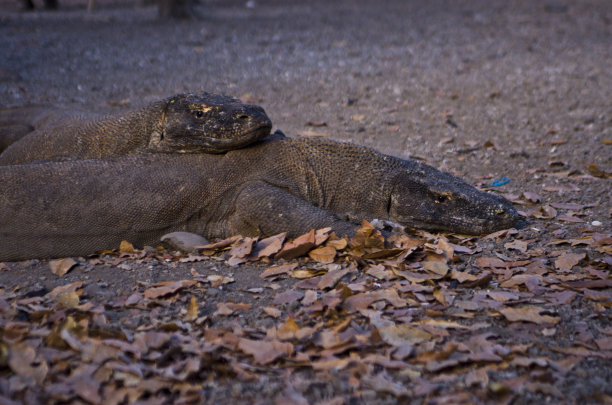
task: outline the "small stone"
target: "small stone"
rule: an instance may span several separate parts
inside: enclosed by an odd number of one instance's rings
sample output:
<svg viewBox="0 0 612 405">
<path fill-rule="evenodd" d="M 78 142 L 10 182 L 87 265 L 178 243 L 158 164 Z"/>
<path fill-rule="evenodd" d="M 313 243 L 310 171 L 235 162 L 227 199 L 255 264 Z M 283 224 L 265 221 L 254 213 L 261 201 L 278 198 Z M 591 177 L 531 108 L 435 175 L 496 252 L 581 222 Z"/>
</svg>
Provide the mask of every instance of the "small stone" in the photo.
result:
<svg viewBox="0 0 612 405">
<path fill-rule="evenodd" d="M 601 226 L 602 224 L 602 222 L 595 220 L 596 221 L 592 221 L 591 224 L 593 226 Z"/>
<path fill-rule="evenodd" d="M 161 237 L 161 242 L 171 248 L 190 253 L 195 253 L 197 249 L 194 248 L 197 246 L 201 246 L 209 244 L 209 241 L 203 237 L 199 235 L 187 232 L 172 232 Z"/>
</svg>

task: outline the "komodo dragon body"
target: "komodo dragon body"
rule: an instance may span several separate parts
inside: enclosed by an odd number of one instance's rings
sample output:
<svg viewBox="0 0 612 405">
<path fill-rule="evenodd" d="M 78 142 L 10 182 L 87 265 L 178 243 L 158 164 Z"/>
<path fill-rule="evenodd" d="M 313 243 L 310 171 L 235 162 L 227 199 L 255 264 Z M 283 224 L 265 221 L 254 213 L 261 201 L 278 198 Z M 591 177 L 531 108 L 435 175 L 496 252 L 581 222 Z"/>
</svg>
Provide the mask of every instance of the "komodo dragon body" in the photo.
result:
<svg viewBox="0 0 612 405">
<path fill-rule="evenodd" d="M 382 219 L 413 227 L 473 234 L 481 234 L 520 225 L 519 217 L 510 202 L 496 195 L 479 190 L 458 178 L 418 162 L 391 157 L 362 146 L 317 139 L 272 136 L 262 142 L 221 155 L 203 154 L 157 154 L 135 155 L 112 159 L 54 162 L 0 167 L 0 184 L 4 185 L 0 198 L 0 261 L 85 255 L 104 249 L 116 248 L 123 239 L 138 245 L 155 244 L 163 234 L 174 231 L 187 231 L 213 238 L 234 235 L 270 235 L 283 232 L 293 237 L 315 228 L 331 227 L 337 234 L 353 234 L 356 222 L 362 219 Z"/>
<path fill-rule="evenodd" d="M 221 153 L 248 145 L 268 135 L 271 128 L 271 122 L 261 107 L 243 103 L 231 97 L 208 93 L 198 94 L 182 94 L 150 104 L 143 108 L 122 114 L 105 116 L 91 113 L 76 113 L 52 107 L 28 106 L 0 111 L 0 139 L 0 145 L 11 143 L 0 156 L 0 165 L 10 165 L 42 160 L 54 160 L 107 158 L 149 152 L 185 153 L 190 152 Z"/>
</svg>

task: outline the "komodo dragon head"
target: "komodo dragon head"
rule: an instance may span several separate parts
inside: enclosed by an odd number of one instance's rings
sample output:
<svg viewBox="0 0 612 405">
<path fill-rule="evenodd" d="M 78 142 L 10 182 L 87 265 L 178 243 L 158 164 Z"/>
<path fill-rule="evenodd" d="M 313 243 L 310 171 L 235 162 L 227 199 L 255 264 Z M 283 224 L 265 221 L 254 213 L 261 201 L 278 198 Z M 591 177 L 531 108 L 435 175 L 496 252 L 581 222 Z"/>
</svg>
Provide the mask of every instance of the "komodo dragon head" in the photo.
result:
<svg viewBox="0 0 612 405">
<path fill-rule="evenodd" d="M 157 152 L 186 153 L 194 152 L 215 153 L 221 153 L 246 146 L 269 135 L 272 123 L 261 106 L 245 104 L 232 97 L 204 92 L 203 94 L 179 94 L 167 100 L 164 106 L 160 133 L 155 133 L 149 143 L 149 150 Z"/>
<path fill-rule="evenodd" d="M 475 234 L 485 234 L 504 229 L 513 228 L 521 228 L 526 225 L 510 202 L 503 197 L 487 192 L 479 190 L 457 177 L 422 164 L 418 164 L 413 168 L 403 168 L 395 175 L 387 207 L 388 214 L 390 219 L 404 226 L 426 229 L 432 231 L 448 231 L 456 233 Z"/>
</svg>

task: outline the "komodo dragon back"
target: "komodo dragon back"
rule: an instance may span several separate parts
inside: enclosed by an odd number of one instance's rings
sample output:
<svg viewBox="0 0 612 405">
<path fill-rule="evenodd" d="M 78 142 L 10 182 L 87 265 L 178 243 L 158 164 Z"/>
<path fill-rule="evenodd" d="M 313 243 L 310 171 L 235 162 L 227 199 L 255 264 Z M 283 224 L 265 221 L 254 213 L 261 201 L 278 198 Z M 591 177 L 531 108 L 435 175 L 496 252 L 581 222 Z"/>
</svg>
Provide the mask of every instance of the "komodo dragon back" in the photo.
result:
<svg viewBox="0 0 612 405">
<path fill-rule="evenodd" d="M 197 94 L 180 94 L 167 99 L 155 102 L 143 108 L 118 115 L 102 116 L 98 114 L 83 112 L 70 112 L 63 109 L 48 107 L 46 112 L 41 106 L 6 109 L 0 112 L 0 145 L 11 143 L 0 156 L 0 165 L 18 164 L 40 160 L 51 161 L 76 159 L 107 158 L 148 152 L 163 153 L 221 153 L 246 146 L 269 135 L 271 127 L 271 122 L 262 108 L 255 105 L 245 104 L 234 98 L 210 93 Z"/>
</svg>

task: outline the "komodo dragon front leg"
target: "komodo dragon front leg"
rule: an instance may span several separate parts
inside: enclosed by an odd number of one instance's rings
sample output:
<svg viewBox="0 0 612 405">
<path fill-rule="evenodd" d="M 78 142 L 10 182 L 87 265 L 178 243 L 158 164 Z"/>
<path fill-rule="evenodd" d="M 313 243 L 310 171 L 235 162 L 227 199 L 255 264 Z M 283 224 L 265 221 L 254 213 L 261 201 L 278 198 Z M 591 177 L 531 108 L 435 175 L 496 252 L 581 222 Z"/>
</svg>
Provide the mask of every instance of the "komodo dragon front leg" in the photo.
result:
<svg viewBox="0 0 612 405">
<path fill-rule="evenodd" d="M 261 106 L 245 104 L 236 99 L 221 95 L 204 93 L 200 94 L 181 94 L 151 104 L 141 109 L 117 115 L 103 116 L 92 113 L 72 112 L 52 107 L 45 111 L 43 106 L 29 106 L 0 110 L 0 150 L 7 148 L 0 155 L 0 165 L 11 165 L 39 161 L 109 158 L 142 153 L 222 153 L 249 145 L 269 135 L 272 124 Z M 34 129 L 28 133 L 28 127 Z"/>
<path fill-rule="evenodd" d="M 321 209 L 306 201 L 278 187 L 262 182 L 252 182 L 242 187 L 235 200 L 234 210 L 228 219 L 229 228 L 236 233 L 247 235 L 272 235 L 287 231 L 288 237 L 295 237 L 301 234 L 306 230 L 330 227 L 340 236 L 353 234 L 355 230 L 355 224 L 344 220 L 331 212 Z"/>
</svg>

